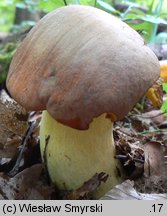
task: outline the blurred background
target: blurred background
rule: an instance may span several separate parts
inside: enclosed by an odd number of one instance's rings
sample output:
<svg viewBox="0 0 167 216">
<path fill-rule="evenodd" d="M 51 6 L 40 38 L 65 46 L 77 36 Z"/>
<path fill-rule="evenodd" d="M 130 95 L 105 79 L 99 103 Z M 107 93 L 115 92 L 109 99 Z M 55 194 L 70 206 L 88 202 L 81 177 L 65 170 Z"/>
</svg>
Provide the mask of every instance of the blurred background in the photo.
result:
<svg viewBox="0 0 167 216">
<path fill-rule="evenodd" d="M 97 7 L 102 9 L 110 13 L 114 14 L 131 25 L 139 31 L 143 31 L 144 35 L 150 33 L 150 29 L 154 26 L 154 32 L 157 24 L 166 25 L 167 23 L 163 19 L 167 19 L 167 0 L 122 0 L 0 0 L 0 32 L 12 32 L 29 25 L 34 25 L 36 21 L 37 21 L 46 13 L 64 5 L 75 4 L 89 5 Z M 151 37 L 147 35 L 146 38 Z"/>
</svg>

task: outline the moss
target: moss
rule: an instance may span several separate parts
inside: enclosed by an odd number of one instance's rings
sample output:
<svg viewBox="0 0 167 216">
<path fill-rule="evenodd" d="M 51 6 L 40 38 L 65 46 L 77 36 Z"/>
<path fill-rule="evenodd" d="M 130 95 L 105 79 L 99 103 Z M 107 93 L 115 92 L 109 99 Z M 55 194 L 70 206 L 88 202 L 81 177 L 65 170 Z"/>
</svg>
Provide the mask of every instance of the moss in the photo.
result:
<svg viewBox="0 0 167 216">
<path fill-rule="evenodd" d="M 15 52 L 17 47 L 18 47 L 18 43 L 14 43 L 10 42 L 9 43 L 3 44 L 0 45 L 0 83 L 4 82 L 6 79 L 7 74 L 9 67 L 10 63 Z"/>
</svg>

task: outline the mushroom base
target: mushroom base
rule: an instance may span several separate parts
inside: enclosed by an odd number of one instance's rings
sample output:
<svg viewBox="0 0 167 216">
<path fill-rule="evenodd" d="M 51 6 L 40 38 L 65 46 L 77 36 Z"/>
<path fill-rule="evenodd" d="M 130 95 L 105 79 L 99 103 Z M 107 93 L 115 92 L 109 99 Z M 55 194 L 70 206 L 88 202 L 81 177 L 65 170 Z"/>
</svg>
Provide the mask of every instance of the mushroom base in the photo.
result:
<svg viewBox="0 0 167 216">
<path fill-rule="evenodd" d="M 120 172 L 118 172 L 120 165 L 118 161 L 114 159 L 115 151 L 112 129 L 113 128 L 113 124 L 110 119 L 106 118 L 106 113 L 94 119 L 90 126 L 88 130 L 77 130 L 64 125 L 58 122 L 49 115 L 47 111 L 44 111 L 42 115 L 41 125 L 40 130 L 40 138 L 41 154 L 47 165 L 48 171 L 52 181 L 61 190 L 74 190 L 82 186 L 84 182 L 89 180 L 97 173 L 104 172 L 109 175 L 108 180 L 104 183 L 102 182 L 99 188 L 93 193 L 94 198 L 99 198 L 107 192 L 114 186 L 121 182 Z"/>
</svg>

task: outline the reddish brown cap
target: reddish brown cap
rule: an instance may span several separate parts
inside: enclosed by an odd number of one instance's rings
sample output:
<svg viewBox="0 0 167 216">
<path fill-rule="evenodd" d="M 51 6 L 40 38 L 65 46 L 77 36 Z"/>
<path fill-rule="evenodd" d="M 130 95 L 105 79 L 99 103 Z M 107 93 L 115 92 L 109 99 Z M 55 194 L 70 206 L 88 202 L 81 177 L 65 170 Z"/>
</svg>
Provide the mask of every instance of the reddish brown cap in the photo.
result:
<svg viewBox="0 0 167 216">
<path fill-rule="evenodd" d="M 36 25 L 29 33 L 17 51 L 12 61 L 7 80 L 7 88 L 16 101 L 29 110 L 47 110 L 55 119 L 64 124 L 77 129 L 87 129 L 93 118 L 105 113 L 112 113 L 116 115 L 118 120 L 124 117 L 132 108 L 159 76 L 160 70 L 158 60 L 152 51 L 145 45 L 143 40 L 138 33 L 117 18 L 105 12 L 95 8 L 86 6 L 67 6 L 58 9 L 50 13 L 40 20 Z"/>
</svg>

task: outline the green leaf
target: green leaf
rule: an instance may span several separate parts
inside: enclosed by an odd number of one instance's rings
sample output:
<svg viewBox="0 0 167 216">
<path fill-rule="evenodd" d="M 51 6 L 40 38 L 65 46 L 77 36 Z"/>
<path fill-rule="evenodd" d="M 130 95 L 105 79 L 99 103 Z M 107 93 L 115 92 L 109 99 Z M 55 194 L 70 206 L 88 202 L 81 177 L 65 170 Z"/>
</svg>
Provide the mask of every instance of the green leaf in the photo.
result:
<svg viewBox="0 0 167 216">
<path fill-rule="evenodd" d="M 156 17 L 149 15 L 145 15 L 147 16 L 142 16 L 138 18 L 141 19 L 141 20 L 156 24 L 163 24 L 167 25 L 167 21 L 164 20 L 164 19 L 157 17 Z"/>
<path fill-rule="evenodd" d="M 132 23 L 127 20 L 128 21 L 126 21 L 128 25 L 129 25 L 134 29 L 143 33 L 143 36 L 146 42 L 149 42 L 153 31 L 153 24 L 148 22 L 143 22 L 145 21 L 138 23 Z"/>
<path fill-rule="evenodd" d="M 167 100 L 163 102 L 161 109 L 163 111 L 167 111 Z M 163 92 L 164 90 L 167 94 L 167 83 L 164 83 L 162 84 L 163 88 Z M 167 116 L 167 114 L 163 114 L 166 116 Z"/>
<path fill-rule="evenodd" d="M 162 84 L 163 88 L 163 92 L 164 90 L 167 94 L 167 83 L 164 83 Z"/>
<path fill-rule="evenodd" d="M 167 18 L 167 12 L 163 12 L 159 14 L 161 15 L 158 17 L 163 18 Z"/>
<path fill-rule="evenodd" d="M 149 9 L 147 13 L 150 14 L 153 12 L 153 8 L 155 1 L 156 0 L 152 0 L 151 4 L 149 5 Z"/>
<path fill-rule="evenodd" d="M 95 2 L 94 0 L 80 0 L 80 4 L 83 5 L 89 5 L 94 6 Z"/>
<path fill-rule="evenodd" d="M 38 4 L 39 9 L 40 9 L 47 12 L 51 11 L 59 7 L 60 7 L 64 6 L 64 1 L 62 0 L 49 0 L 51 1 L 45 0 L 40 0 L 39 5 Z"/>
<path fill-rule="evenodd" d="M 132 6 L 129 13 L 132 13 L 138 15 L 144 16 L 145 14 L 146 13 L 137 8 L 133 7 Z"/>
<path fill-rule="evenodd" d="M 101 0 L 97 0 L 97 5 L 99 5 L 104 9 L 109 12 L 116 14 L 120 14 L 120 12 L 118 11 L 109 4 Z"/>
<path fill-rule="evenodd" d="M 162 111 L 167 111 L 167 101 L 164 101 L 161 108 Z M 164 114 L 164 116 L 167 116 L 167 114 Z"/>
</svg>

